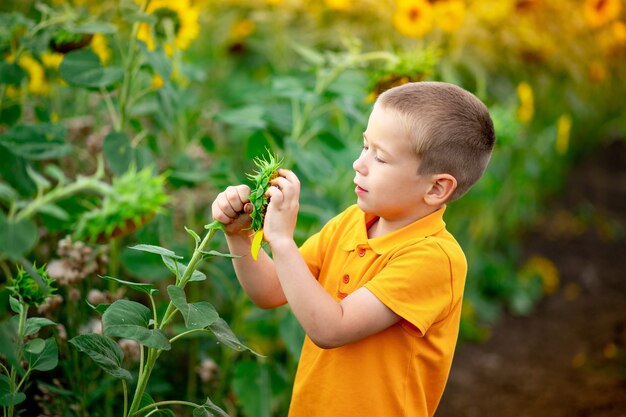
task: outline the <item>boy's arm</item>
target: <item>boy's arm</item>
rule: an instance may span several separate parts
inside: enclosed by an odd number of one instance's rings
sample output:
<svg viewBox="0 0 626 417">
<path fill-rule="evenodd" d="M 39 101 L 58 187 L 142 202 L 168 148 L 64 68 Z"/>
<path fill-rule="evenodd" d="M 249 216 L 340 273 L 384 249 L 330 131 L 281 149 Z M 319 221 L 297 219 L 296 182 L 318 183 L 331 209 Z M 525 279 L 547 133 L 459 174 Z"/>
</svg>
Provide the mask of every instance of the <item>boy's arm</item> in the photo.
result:
<svg viewBox="0 0 626 417">
<path fill-rule="evenodd" d="M 269 189 L 270 201 L 264 222 L 264 234 L 272 249 L 275 271 L 284 295 L 296 317 L 312 341 L 322 348 L 333 348 L 357 341 L 383 330 L 398 322 L 401 319 L 366 288 L 360 288 L 339 303 L 327 292 L 311 274 L 293 239 L 298 210 L 299 182 L 293 171 L 279 170 L 280 176 L 272 182 L 273 186 Z"/>
<path fill-rule="evenodd" d="M 250 253 L 252 239 L 251 230 L 247 229 L 250 225 L 250 214 L 252 206 L 249 202 L 250 189 L 245 185 L 238 186 L 229 187 L 217 196 L 212 206 L 212 215 L 214 219 L 225 225 L 225 234 L 230 253 L 242 256 L 233 260 L 234 268 L 241 286 L 255 304 L 262 308 L 272 308 L 285 304 L 286 300 L 276 275 L 273 263 L 267 254 L 261 249 L 257 261 L 252 260 Z"/>
</svg>

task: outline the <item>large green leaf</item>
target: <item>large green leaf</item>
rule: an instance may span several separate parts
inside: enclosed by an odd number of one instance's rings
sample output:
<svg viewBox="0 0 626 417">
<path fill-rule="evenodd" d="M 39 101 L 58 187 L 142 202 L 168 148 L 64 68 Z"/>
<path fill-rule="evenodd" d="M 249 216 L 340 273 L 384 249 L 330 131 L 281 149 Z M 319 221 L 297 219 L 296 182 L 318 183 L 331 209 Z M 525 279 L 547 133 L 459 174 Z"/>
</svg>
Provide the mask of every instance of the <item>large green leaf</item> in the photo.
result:
<svg viewBox="0 0 626 417">
<path fill-rule="evenodd" d="M 214 323 L 209 326 L 209 328 L 221 343 L 222 343 L 237 351 L 243 351 L 247 350 L 254 354 L 258 356 L 263 356 L 250 348 L 242 344 L 237 337 L 233 332 L 228 325 L 222 318 L 218 318 Z"/>
<path fill-rule="evenodd" d="M 17 259 L 26 254 L 35 246 L 38 238 L 38 234 L 36 225 L 33 221 L 28 219 L 17 222 L 7 219 L 4 214 L 0 211 L 0 253 L 12 259 Z"/>
<path fill-rule="evenodd" d="M 32 370 L 47 371 L 54 369 L 58 363 L 58 348 L 56 342 L 53 338 L 49 338 L 43 341 L 43 346 L 31 347 L 30 345 L 37 340 L 42 340 L 40 339 L 34 339 L 25 345 L 24 356 Z M 41 343 L 37 343 L 38 346 Z"/>
<path fill-rule="evenodd" d="M 193 417 L 217 417 L 215 416 L 224 417 L 229 417 L 229 414 L 216 405 L 207 397 L 205 404 L 194 409 L 193 413 Z"/>
<path fill-rule="evenodd" d="M 126 133 L 122 132 L 111 132 L 104 138 L 103 147 L 103 151 L 107 161 L 114 174 L 120 176 L 127 171 L 133 159 L 133 150 L 130 139 Z"/>
<path fill-rule="evenodd" d="M 218 319 L 218 314 L 214 307 L 208 302 L 187 303 L 186 296 L 183 289 L 174 285 L 169 285 L 167 290 L 172 302 L 179 310 L 183 316 L 187 329 L 200 329 L 208 327 Z"/>
<path fill-rule="evenodd" d="M 46 318 L 40 317 L 33 317 L 27 319 L 25 329 L 24 336 L 28 336 L 32 335 L 36 333 L 43 327 L 52 325 L 56 325 L 56 323 Z"/>
<path fill-rule="evenodd" d="M 124 379 L 131 381 L 132 377 L 129 371 L 121 367 L 123 359 L 123 353 L 118 343 L 108 337 L 98 334 L 91 333 L 77 336 L 68 341 L 78 349 L 78 350 L 87 354 L 98 366 L 111 375 L 116 378 Z"/>
<path fill-rule="evenodd" d="M 91 88 L 97 89 L 110 87 L 123 78 L 123 69 L 115 67 L 111 68 L 106 68 L 102 66 L 98 57 L 94 52 L 88 49 L 80 49 L 69 53 L 65 55 L 60 67 L 59 72 L 62 78 L 70 84 L 78 87 Z"/>
<path fill-rule="evenodd" d="M 136 341 L 145 346 L 161 350 L 167 350 L 172 349 L 169 341 L 165 335 L 160 329 L 149 329 L 150 317 L 150 310 L 142 304 L 132 301 L 122 299 L 115 302 L 109 306 L 102 316 L 103 331 L 104 335 L 126 338 Z"/>
<path fill-rule="evenodd" d="M 67 129 L 63 126 L 58 124 L 44 123 L 37 124 L 21 124 L 14 126 L 0 136 L 0 142 L 7 150 L 15 155 L 32 160 L 45 160 L 59 158 L 66 155 L 71 151 L 71 147 L 66 143 Z"/>
</svg>

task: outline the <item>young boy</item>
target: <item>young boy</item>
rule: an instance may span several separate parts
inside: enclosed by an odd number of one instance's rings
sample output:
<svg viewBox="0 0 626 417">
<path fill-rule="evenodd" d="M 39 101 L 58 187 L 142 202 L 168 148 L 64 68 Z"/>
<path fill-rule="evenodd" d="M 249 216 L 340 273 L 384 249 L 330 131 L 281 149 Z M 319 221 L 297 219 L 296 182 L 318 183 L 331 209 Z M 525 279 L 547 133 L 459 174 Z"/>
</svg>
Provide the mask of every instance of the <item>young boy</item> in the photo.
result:
<svg viewBox="0 0 626 417">
<path fill-rule="evenodd" d="M 435 82 L 408 83 L 388 90 L 377 99 L 364 134 L 363 150 L 353 165 L 357 203 L 330 221 L 299 248 L 293 239 L 298 210 L 299 182 L 293 171 L 281 170 L 268 191 L 270 200 L 264 223 L 264 236 L 272 251 L 273 259 L 263 252 L 255 262 L 249 255 L 234 260 L 234 268 L 242 286 L 253 302 L 264 309 L 288 304 L 306 333 L 289 412 L 289 417 L 424 417 L 433 415 L 442 395 L 448 376 L 457 339 L 467 265 L 462 249 L 445 227 L 443 216 L 447 203 L 460 197 L 480 178 L 488 162 L 495 142 L 493 125 L 487 109 L 475 96 L 454 85 Z M 228 188 L 217 197 L 212 206 L 213 218 L 226 225 L 226 237 L 231 253 L 248 254 L 251 246 L 249 188 L 242 185 Z"/>
</svg>

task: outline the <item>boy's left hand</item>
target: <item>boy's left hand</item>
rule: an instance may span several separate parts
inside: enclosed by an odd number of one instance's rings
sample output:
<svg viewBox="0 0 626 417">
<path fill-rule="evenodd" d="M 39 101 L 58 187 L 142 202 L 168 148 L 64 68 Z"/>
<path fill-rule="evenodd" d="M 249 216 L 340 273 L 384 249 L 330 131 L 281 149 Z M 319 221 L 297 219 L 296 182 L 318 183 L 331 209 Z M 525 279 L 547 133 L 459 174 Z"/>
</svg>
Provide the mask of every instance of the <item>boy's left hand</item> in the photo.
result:
<svg viewBox="0 0 626 417">
<path fill-rule="evenodd" d="M 299 206 L 300 181 L 292 171 L 281 168 L 278 172 L 279 176 L 270 182 L 271 185 L 266 194 L 269 198 L 269 202 L 264 221 L 264 238 L 270 245 L 282 239 L 286 239 L 293 240 Z"/>
</svg>

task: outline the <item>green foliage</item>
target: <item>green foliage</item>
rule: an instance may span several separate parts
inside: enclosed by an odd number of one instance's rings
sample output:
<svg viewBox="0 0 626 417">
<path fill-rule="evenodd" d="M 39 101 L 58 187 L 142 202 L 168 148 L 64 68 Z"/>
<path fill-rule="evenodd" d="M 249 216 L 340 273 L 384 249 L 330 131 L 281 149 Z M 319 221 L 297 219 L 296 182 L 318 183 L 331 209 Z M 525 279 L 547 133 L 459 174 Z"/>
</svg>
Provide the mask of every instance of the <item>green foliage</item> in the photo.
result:
<svg viewBox="0 0 626 417">
<path fill-rule="evenodd" d="M 100 208 L 84 213 L 80 218 L 74 234 L 76 239 L 105 242 L 112 238 L 131 232 L 146 222 L 150 217 L 155 215 L 169 199 L 164 189 L 165 175 L 152 176 L 152 170 L 147 167 L 138 172 L 134 169 L 130 169 L 123 175 L 114 179 L 111 191 L 105 197 Z"/>
<path fill-rule="evenodd" d="M 35 371 L 43 372 L 52 370 L 57 367 L 59 354 L 57 343 L 54 337 L 43 339 L 37 336 L 41 328 L 57 324 L 49 319 L 37 317 L 27 317 L 30 306 L 38 306 L 43 303 L 46 295 L 54 292 L 53 281 L 48 275 L 45 267 L 37 268 L 33 266 L 32 271 L 42 277 L 45 288 L 41 288 L 39 283 L 35 281 L 29 272 L 18 266 L 18 273 L 16 277 L 8 288 L 11 293 L 9 300 L 11 308 L 15 315 L 4 321 L 0 322 L 0 359 L 2 359 L 0 378 L 0 405 L 5 416 L 13 417 L 17 406 L 21 404 L 27 399 L 24 392 L 28 384 L 31 374 Z"/>
</svg>

